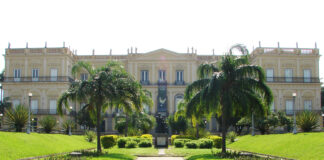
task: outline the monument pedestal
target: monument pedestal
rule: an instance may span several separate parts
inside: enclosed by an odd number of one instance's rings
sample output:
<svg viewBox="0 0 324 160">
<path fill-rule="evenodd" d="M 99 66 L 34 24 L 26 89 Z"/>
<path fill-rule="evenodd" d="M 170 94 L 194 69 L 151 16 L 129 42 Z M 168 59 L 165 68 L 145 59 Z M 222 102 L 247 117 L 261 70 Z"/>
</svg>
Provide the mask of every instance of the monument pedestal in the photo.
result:
<svg viewBox="0 0 324 160">
<path fill-rule="evenodd" d="M 155 148 L 159 148 L 163 147 L 164 148 L 168 148 L 168 134 L 166 133 L 156 133 L 155 136 L 155 140 L 154 145 L 155 143 Z"/>
</svg>

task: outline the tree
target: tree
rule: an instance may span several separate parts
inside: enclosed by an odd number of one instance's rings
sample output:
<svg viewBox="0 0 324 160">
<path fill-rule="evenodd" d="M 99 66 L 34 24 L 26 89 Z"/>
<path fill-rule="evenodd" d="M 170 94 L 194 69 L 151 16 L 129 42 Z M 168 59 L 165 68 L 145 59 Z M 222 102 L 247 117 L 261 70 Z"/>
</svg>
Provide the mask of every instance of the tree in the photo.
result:
<svg viewBox="0 0 324 160">
<path fill-rule="evenodd" d="M 127 127 L 126 126 L 126 120 L 125 115 L 117 116 L 116 118 L 115 125 L 115 129 L 120 133 L 124 133 L 124 135 L 126 131 L 128 132 L 127 135 L 129 135 L 133 136 L 135 131 L 136 132 L 146 134 L 147 134 L 152 130 L 155 125 L 155 121 L 154 117 L 147 114 L 143 112 L 133 112 L 133 113 L 129 115 L 128 120 Z M 126 130 L 126 128 L 130 129 L 128 130 Z"/>
<path fill-rule="evenodd" d="M 95 127 L 95 124 L 93 120 L 90 115 L 90 114 L 86 109 L 82 108 L 77 114 L 77 122 L 80 126 L 84 126 L 85 128 L 90 129 Z"/>
<path fill-rule="evenodd" d="M 182 115 L 181 115 L 176 118 L 175 117 L 174 115 L 170 115 L 167 119 L 167 122 L 171 129 L 172 133 L 172 134 L 176 134 L 185 133 L 188 127 L 188 121 L 186 117 Z"/>
<path fill-rule="evenodd" d="M 243 45 L 234 45 L 229 51 L 229 53 L 222 57 L 222 61 L 220 62 L 219 67 L 206 67 L 209 68 L 215 68 L 216 72 L 210 71 L 206 73 L 212 74 L 212 76 L 206 76 L 194 82 L 186 88 L 185 98 L 190 99 L 187 105 L 187 115 L 191 115 L 197 111 L 202 110 L 206 113 L 217 113 L 222 116 L 222 153 L 226 153 L 226 136 L 228 125 L 226 122 L 232 117 L 239 116 L 243 117 L 249 113 L 257 113 L 266 115 L 273 98 L 271 91 L 265 83 L 265 77 L 263 69 L 259 66 L 249 65 L 248 56 L 244 55 L 249 53 Z M 234 49 L 238 49 L 244 56 L 233 57 L 232 53 Z"/>
<path fill-rule="evenodd" d="M 101 153 L 101 146 L 100 135 L 101 127 L 100 123 L 102 118 L 102 115 L 107 108 L 112 106 L 115 102 L 121 99 L 121 97 L 131 97 L 133 101 L 135 105 L 141 106 L 141 100 L 139 96 L 140 83 L 135 83 L 134 77 L 132 77 L 126 72 L 121 63 L 114 61 L 110 61 L 103 67 L 95 69 L 90 63 L 80 61 L 72 67 L 72 73 L 75 74 L 80 73 L 81 70 L 85 70 L 89 75 L 89 79 L 86 81 L 77 81 L 71 84 L 68 90 L 62 94 L 58 100 L 58 113 L 62 114 L 63 107 L 69 109 L 69 100 L 82 102 L 86 102 L 85 109 L 89 111 L 93 118 L 96 123 L 97 133 L 97 152 Z"/>
<path fill-rule="evenodd" d="M 5 124 L 9 125 L 10 128 L 14 128 L 16 132 L 21 132 L 22 130 L 22 128 L 24 128 L 28 120 L 28 109 L 22 105 L 19 105 L 15 108 L 13 108 L 7 109 L 5 113 L 6 113 L 5 120 Z"/>
</svg>

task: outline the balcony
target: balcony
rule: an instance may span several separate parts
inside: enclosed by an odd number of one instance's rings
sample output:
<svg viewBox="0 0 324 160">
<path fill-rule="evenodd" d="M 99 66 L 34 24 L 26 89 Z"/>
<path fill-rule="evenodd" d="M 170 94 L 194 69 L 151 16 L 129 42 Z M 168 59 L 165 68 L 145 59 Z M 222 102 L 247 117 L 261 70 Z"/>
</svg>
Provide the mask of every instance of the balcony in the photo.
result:
<svg viewBox="0 0 324 160">
<path fill-rule="evenodd" d="M 292 116 L 294 112 L 294 110 L 288 109 L 285 109 L 281 110 L 270 110 L 273 112 L 282 112 L 286 113 L 287 116 Z M 296 110 L 295 111 L 296 115 L 305 111 L 309 111 L 315 113 L 319 115 L 321 115 L 322 111 L 323 110 L 308 110 L 304 109 L 306 110 L 298 109 Z"/>
<path fill-rule="evenodd" d="M 186 81 L 180 80 L 178 81 L 177 79 L 174 84 L 177 85 L 186 85 L 185 82 Z"/>
<path fill-rule="evenodd" d="M 148 80 L 142 80 L 139 82 L 143 85 L 150 85 L 150 81 Z"/>
<path fill-rule="evenodd" d="M 56 109 L 31 109 L 31 113 L 34 115 L 54 115 L 58 114 Z M 63 114 L 66 114 L 67 113 L 66 110 L 63 110 Z"/>
<path fill-rule="evenodd" d="M 38 78 L 32 77 L 22 77 L 18 78 L 12 77 L 4 77 L 4 82 L 72 82 L 74 81 L 73 78 L 72 78 L 68 76 L 62 76 L 52 77 L 48 76 L 50 77 L 36 77 Z"/>
<path fill-rule="evenodd" d="M 310 78 L 306 77 L 266 77 L 266 82 L 271 83 L 320 83 L 320 81 L 319 77 L 308 77 Z"/>
</svg>

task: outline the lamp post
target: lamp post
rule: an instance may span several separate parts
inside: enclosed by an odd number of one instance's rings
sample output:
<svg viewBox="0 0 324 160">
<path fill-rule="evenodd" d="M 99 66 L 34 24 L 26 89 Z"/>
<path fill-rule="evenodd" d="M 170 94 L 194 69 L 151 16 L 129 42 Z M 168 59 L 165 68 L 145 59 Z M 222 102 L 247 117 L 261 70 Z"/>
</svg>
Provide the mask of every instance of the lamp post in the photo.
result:
<svg viewBox="0 0 324 160">
<path fill-rule="evenodd" d="M 293 134 L 296 134 L 297 133 L 296 120 L 295 106 L 295 102 L 297 94 L 296 93 L 292 93 L 293 99 L 293 124 L 294 122 L 293 126 L 294 124 L 293 129 Z"/>
<path fill-rule="evenodd" d="M 2 126 L 2 121 L 3 113 L 0 113 L 0 129 Z"/>
<path fill-rule="evenodd" d="M 71 129 L 71 124 L 69 124 L 69 136 L 73 135 L 72 134 Z M 71 111 L 70 112 L 71 115 L 72 111 L 73 107 L 71 106 L 69 107 Z"/>
<path fill-rule="evenodd" d="M 30 120 L 30 116 L 31 112 L 30 114 L 31 110 L 31 101 L 32 93 L 30 92 L 29 94 L 28 92 L 29 102 L 28 117 L 28 121 L 27 134 L 30 134 L 31 123 Z"/>
</svg>

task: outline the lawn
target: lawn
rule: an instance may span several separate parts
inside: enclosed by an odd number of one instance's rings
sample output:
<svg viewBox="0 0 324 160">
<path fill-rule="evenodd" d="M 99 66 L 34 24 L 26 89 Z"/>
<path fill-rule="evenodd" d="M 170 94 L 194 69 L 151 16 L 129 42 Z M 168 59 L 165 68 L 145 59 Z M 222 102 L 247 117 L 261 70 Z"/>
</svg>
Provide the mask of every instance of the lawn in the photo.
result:
<svg viewBox="0 0 324 160">
<path fill-rule="evenodd" d="M 171 146 L 165 151 L 167 155 L 177 156 L 181 156 L 188 157 L 193 155 L 204 154 L 211 154 L 212 152 L 212 150 L 210 149 L 189 149 L 185 147 L 183 148 L 176 148 L 173 146 Z M 213 148 L 214 153 L 215 152 L 219 152 L 221 150 L 219 149 Z"/>
<path fill-rule="evenodd" d="M 104 151 L 109 153 L 107 154 L 113 154 L 111 153 L 118 154 L 125 154 L 137 156 L 139 155 L 143 155 L 147 156 L 152 155 L 150 156 L 158 155 L 158 151 L 157 149 L 152 147 L 148 148 L 119 148 L 116 146 L 110 149 L 105 149 Z"/>
<path fill-rule="evenodd" d="M 84 138 L 84 136 L 74 136 L 76 135 L 71 136 L 59 134 L 45 134 L 31 133 L 31 134 L 11 132 L 0 132 L 0 160 L 12 159 L 16 159 L 30 157 L 53 154 L 56 153 L 69 152 L 84 149 L 95 148 L 97 144 L 87 142 Z"/>
<path fill-rule="evenodd" d="M 307 160 L 311 159 L 313 160 L 320 159 L 324 159 L 324 133 L 299 133 L 296 135 L 289 133 L 286 134 L 259 135 L 254 136 L 246 135 L 247 136 L 238 137 L 238 141 L 228 145 L 228 149 L 229 148 L 236 150 L 247 151 L 266 154 L 278 156 L 303 160 Z"/>
</svg>

